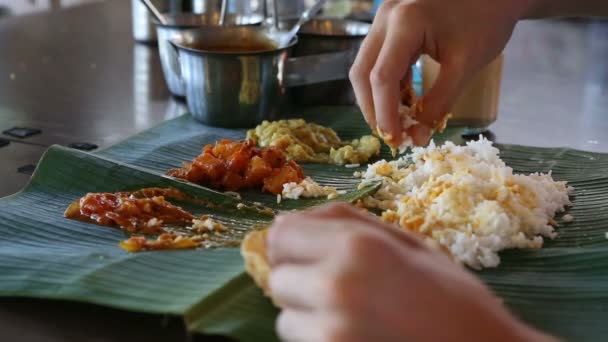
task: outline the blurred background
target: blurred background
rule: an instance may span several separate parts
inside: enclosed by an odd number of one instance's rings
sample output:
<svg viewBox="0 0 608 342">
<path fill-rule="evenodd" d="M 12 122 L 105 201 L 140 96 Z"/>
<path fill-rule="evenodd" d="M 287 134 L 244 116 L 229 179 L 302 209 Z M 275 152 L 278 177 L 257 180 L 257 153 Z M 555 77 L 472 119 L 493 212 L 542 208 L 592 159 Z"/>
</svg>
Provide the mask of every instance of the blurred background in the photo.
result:
<svg viewBox="0 0 608 342">
<path fill-rule="evenodd" d="M 58 10 L 64 8 L 96 2 L 105 0 L 0 0 L 0 15 L 21 15 L 34 13 L 43 11 Z M 371 13 L 373 6 L 373 0 L 329 0 L 325 9 L 325 13 L 335 16 L 347 16 L 352 15 L 366 17 L 371 19 Z M 231 5 L 233 11 L 246 12 L 261 12 L 263 0 L 254 0 L 250 1 L 234 0 Z M 295 15 L 299 14 L 306 6 L 310 6 L 314 0 L 283 0 L 280 1 L 283 8 Z M 201 9 L 211 1 L 205 0 L 178 0 L 172 1 L 174 4 L 179 3 L 186 8 L 190 5 L 193 10 Z M 153 1 L 159 5 L 164 1 L 158 0 Z"/>
<path fill-rule="evenodd" d="M 25 185 L 44 151 L 53 144 L 100 149 L 117 143 L 135 134 L 189 111 L 184 101 L 171 95 L 164 78 L 158 48 L 153 40 L 141 42 L 133 35 L 138 19 L 155 33 L 155 27 L 147 21 L 145 9 L 139 16 L 134 10 L 133 3 L 139 4 L 138 0 L 0 0 L 0 130 L 0 197 L 14 193 Z M 489 127 L 499 142 L 544 146 L 562 146 L 599 152 L 608 150 L 608 112 L 608 22 L 599 19 L 553 20 L 526 21 L 519 23 L 504 53 L 504 65 L 501 77 L 497 119 Z M 372 22 L 374 6 L 382 1 L 362 0 L 327 0 L 321 15 Z M 166 11 L 201 11 L 219 4 L 220 0 L 153 0 Z M 229 12 L 254 13 L 272 12 L 269 0 L 229 0 Z M 290 17 L 298 15 L 315 0 L 278 0 L 279 15 Z M 30 128 L 36 133 L 23 137 L 8 134 L 12 128 Z"/>
<path fill-rule="evenodd" d="M 0 145 L 0 197 L 15 193 L 26 185 L 40 158 L 50 145 L 58 144 L 87 151 L 102 149 L 188 111 L 184 101 L 171 95 L 164 78 L 158 49 L 153 40 L 141 42 L 134 37 L 135 22 L 144 18 L 133 11 L 132 0 L 0 0 Z M 553 20 L 525 21 L 518 24 L 504 54 L 504 67 L 500 75 L 500 92 L 497 118 L 489 127 L 497 142 L 538 146 L 565 147 L 608 153 L 608 22 L 599 19 Z M 159 327 L 160 318 L 138 318 L 114 310 L 32 300 L 28 302 L 3 300 L 0 304 L 0 334 L 5 340 L 52 341 L 111 341 L 131 335 L 133 341 L 186 340 L 182 337 L 168 338 L 166 327 Z M 322 13 L 327 16 L 372 22 L 374 0 L 328 0 Z M 156 5 L 167 10 L 203 11 L 208 6 L 217 6 L 219 0 L 155 0 Z M 262 0 L 230 0 L 229 12 L 261 13 L 272 8 Z M 278 0 L 280 16 L 297 16 L 314 0 Z M 182 336 L 184 330 L 179 326 L 174 329 L 175 336 Z M 101 320 L 105 329 L 98 329 Z M 91 331 L 103 335 L 91 336 Z"/>
<path fill-rule="evenodd" d="M 44 11 L 53 10 L 95 2 L 101 0 L 0 0 L 0 13 L 7 15 L 21 15 L 34 13 Z"/>
</svg>

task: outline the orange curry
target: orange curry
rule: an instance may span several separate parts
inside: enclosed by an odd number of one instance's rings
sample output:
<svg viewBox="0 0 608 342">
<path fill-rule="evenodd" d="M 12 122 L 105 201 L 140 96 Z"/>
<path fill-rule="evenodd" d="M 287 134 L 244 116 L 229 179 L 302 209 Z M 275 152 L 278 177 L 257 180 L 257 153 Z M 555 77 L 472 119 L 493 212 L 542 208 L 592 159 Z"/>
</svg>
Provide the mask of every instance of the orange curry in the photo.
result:
<svg viewBox="0 0 608 342">
<path fill-rule="evenodd" d="M 64 213 L 65 217 L 106 226 L 115 227 L 135 235 L 120 243 L 119 246 L 130 252 L 137 252 L 143 250 L 178 249 L 197 248 L 210 237 L 208 233 L 201 234 L 195 229 L 197 217 L 166 200 L 168 198 L 185 201 L 190 201 L 185 194 L 176 189 L 146 188 L 133 192 L 103 193 L 89 193 L 83 197 L 71 203 Z M 156 239 L 148 239 L 145 235 L 152 235 Z M 226 229 L 223 225 L 216 223 L 219 228 Z M 204 216 L 199 219 L 208 219 L 210 216 Z"/>
<path fill-rule="evenodd" d="M 236 142 L 227 139 L 223 139 L 214 145 L 207 145 L 203 148 L 202 153 L 191 162 L 185 162 L 182 168 L 171 169 L 166 173 L 170 176 L 217 189 L 222 189 L 233 191 L 249 188 L 260 188 L 273 194 L 281 194 L 284 184 L 292 182 L 300 183 L 305 178 L 302 168 L 293 161 L 288 161 L 284 152 L 273 147 L 256 148 L 255 143 L 251 140 Z"/>
<path fill-rule="evenodd" d="M 163 232 L 162 225 L 188 226 L 195 216 L 168 202 L 164 197 L 180 198 L 184 195 L 177 190 L 171 189 L 148 188 L 137 192 L 99 193 L 90 193 L 70 205 L 64 215 L 69 218 L 95 222 L 101 225 L 117 227 L 131 233 L 158 234 Z"/>
</svg>

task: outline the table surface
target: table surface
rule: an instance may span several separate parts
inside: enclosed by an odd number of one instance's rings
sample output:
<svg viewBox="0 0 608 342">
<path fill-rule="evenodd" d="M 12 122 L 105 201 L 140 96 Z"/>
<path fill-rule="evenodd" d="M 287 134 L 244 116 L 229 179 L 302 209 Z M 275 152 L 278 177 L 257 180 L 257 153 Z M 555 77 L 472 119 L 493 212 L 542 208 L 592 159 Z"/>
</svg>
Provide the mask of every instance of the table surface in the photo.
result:
<svg viewBox="0 0 608 342">
<path fill-rule="evenodd" d="M 106 147 L 186 111 L 184 104 L 172 98 L 165 86 L 155 46 L 133 43 L 131 32 L 130 1 L 110 0 L 104 2 L 31 16 L 0 19 L 0 117 L 0 132 L 15 126 L 39 128 L 43 133 L 23 139 L 0 136 L 11 141 L 8 146 L 0 147 L 0 197 L 19 191 L 30 177 L 17 171 L 20 167 L 36 163 L 47 147 L 53 144 L 65 145 L 76 142 L 86 142 Z M 498 142 L 538 146 L 567 147 L 592 151 L 608 152 L 608 41 L 608 23 L 580 21 L 535 21 L 519 23 L 505 52 L 505 64 L 498 120 L 490 128 Z M 189 340 L 179 320 L 156 316 L 131 313 L 84 304 L 30 299 L 0 299 L 0 332 L 10 341 L 46 341 Z"/>
</svg>

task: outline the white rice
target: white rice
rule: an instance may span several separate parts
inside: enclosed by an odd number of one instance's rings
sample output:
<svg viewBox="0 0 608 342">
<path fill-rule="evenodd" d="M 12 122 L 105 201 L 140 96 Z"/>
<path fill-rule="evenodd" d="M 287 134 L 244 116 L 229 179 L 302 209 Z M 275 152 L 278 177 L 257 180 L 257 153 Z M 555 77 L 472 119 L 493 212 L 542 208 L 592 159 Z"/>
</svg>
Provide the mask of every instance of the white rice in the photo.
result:
<svg viewBox="0 0 608 342">
<path fill-rule="evenodd" d="M 574 221 L 574 216 L 570 215 L 571 214 L 567 214 L 563 216 L 562 219 L 565 222 L 570 222 Z"/>
<path fill-rule="evenodd" d="M 517 174 L 500 159 L 498 150 L 487 139 L 481 138 L 464 146 L 457 146 L 450 142 L 438 147 L 432 142 L 427 148 L 413 148 L 412 153 L 394 161 L 388 162 L 383 160 L 368 166 L 367 171 L 363 173 L 361 186 L 381 180 L 382 185 L 377 193 L 363 200 L 363 205 L 369 208 L 382 209 L 384 220 L 397 223 L 405 229 L 415 231 L 437 242 L 449 250 L 454 257 L 473 268 L 494 267 L 500 263 L 499 251 L 511 248 L 542 248 L 543 236 L 552 239 L 557 235 L 550 223 L 556 212 L 564 211 L 566 206 L 570 205 L 569 194 L 572 189 L 564 182 L 553 181 L 551 174 Z"/>
<path fill-rule="evenodd" d="M 399 113 L 401 124 L 401 128 L 402 142 L 400 146 L 395 150 L 399 154 L 403 154 L 409 147 L 413 145 L 413 141 L 412 137 L 407 135 L 406 130 L 419 123 L 418 121 L 413 118 L 410 114 L 412 108 L 404 105 L 399 105 Z M 382 138 L 386 141 L 389 136 L 382 132 L 378 126 L 377 131 Z M 388 140 L 393 140 L 389 138 Z"/>
<path fill-rule="evenodd" d="M 338 192 L 336 188 L 327 186 L 322 186 L 317 183 L 309 177 L 308 177 L 299 183 L 292 182 L 283 185 L 282 197 L 292 199 L 307 198 L 326 197 L 329 199 L 333 199 L 338 196 Z"/>
<path fill-rule="evenodd" d="M 223 193 L 234 197 L 238 199 L 239 200 L 241 200 L 242 199 L 240 194 L 236 192 L 230 191 L 226 191 Z"/>
<path fill-rule="evenodd" d="M 196 230 L 201 233 L 206 232 L 223 232 L 227 231 L 227 227 L 221 223 L 214 220 L 208 216 L 204 216 L 199 219 L 192 219 L 192 228 Z"/>
</svg>

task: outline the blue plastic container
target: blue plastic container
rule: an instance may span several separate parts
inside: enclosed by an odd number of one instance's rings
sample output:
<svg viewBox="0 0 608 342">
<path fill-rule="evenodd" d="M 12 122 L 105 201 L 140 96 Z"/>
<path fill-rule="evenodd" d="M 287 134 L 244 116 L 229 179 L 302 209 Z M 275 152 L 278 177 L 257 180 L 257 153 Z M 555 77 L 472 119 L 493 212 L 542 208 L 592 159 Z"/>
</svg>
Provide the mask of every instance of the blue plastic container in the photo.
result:
<svg viewBox="0 0 608 342">
<path fill-rule="evenodd" d="M 374 0 L 373 5 L 373 13 L 375 14 L 380 6 L 382 4 L 383 0 Z"/>
</svg>

